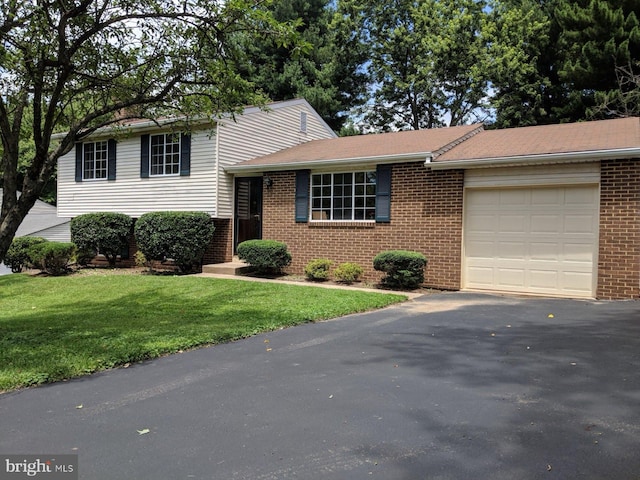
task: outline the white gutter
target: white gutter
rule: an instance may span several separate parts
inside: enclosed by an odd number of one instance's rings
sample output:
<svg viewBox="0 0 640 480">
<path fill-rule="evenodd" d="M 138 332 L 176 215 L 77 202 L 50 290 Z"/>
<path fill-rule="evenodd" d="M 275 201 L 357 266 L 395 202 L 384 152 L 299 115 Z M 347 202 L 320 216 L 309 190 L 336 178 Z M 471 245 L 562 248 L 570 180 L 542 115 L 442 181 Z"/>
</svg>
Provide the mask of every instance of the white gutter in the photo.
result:
<svg viewBox="0 0 640 480">
<path fill-rule="evenodd" d="M 225 172 L 237 174 L 246 173 L 273 172 L 278 171 L 308 169 L 333 167 L 348 166 L 353 167 L 382 163 L 388 164 L 395 163 L 401 163 L 409 161 L 421 161 L 428 162 L 432 155 L 431 151 L 397 155 L 387 155 L 364 157 L 356 157 L 341 159 L 335 159 L 317 160 L 267 164 L 251 164 L 245 165 L 241 164 L 231 165 L 225 168 Z"/>
<path fill-rule="evenodd" d="M 574 163 L 613 159 L 636 158 L 640 158 L 640 147 L 633 147 L 631 148 L 598 150 L 574 152 L 514 156 L 471 159 L 436 162 L 432 162 L 427 166 L 434 170 L 461 169 L 484 168 L 502 166 L 532 165 L 562 163 Z"/>
</svg>

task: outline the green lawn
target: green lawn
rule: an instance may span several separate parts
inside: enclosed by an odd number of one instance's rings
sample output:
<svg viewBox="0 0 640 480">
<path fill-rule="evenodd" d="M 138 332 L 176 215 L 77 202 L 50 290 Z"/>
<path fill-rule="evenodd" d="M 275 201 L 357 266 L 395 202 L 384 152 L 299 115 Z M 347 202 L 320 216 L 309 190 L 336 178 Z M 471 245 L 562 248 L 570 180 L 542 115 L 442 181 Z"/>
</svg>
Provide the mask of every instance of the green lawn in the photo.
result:
<svg viewBox="0 0 640 480">
<path fill-rule="evenodd" d="M 65 277 L 34 277 L 22 274 L 0 276 L 0 391 L 65 379 L 202 345 L 224 342 L 283 327 L 382 307 L 406 299 L 398 295 L 291 285 L 276 282 L 264 283 L 185 276 L 115 275 L 98 276 L 76 275 Z"/>
</svg>

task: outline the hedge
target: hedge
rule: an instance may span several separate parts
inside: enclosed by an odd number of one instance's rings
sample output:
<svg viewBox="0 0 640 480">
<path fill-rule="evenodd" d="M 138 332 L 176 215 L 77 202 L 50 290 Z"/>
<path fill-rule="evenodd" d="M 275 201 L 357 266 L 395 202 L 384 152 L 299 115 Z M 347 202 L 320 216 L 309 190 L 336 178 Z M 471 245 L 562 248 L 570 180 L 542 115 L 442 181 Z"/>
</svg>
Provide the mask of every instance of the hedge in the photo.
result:
<svg viewBox="0 0 640 480">
<path fill-rule="evenodd" d="M 248 263 L 261 273 L 280 273 L 282 269 L 291 263 L 292 258 L 287 249 L 287 244 L 273 240 L 249 240 L 239 244 L 237 248 L 238 257 Z"/>
<path fill-rule="evenodd" d="M 115 266 L 117 258 L 124 249 L 128 247 L 131 228 L 133 222 L 132 218 L 124 214 L 108 212 L 99 212 L 81 215 L 72 219 L 71 224 L 71 238 L 81 252 L 80 263 L 87 257 L 100 253 L 104 255 L 110 266 Z"/>
<path fill-rule="evenodd" d="M 401 250 L 391 250 L 381 252 L 373 259 L 374 270 L 385 272 L 386 276 L 382 280 L 382 284 L 394 288 L 416 288 L 424 282 L 424 268 L 427 263 L 426 257 L 422 254 L 418 252 Z"/>
</svg>

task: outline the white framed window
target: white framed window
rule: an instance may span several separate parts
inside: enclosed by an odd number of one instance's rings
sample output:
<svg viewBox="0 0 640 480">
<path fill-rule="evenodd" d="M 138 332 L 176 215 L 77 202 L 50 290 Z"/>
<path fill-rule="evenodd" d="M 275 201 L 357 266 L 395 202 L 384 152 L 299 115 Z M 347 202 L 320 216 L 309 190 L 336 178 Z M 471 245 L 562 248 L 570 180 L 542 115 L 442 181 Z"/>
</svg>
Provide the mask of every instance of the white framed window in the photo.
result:
<svg viewBox="0 0 640 480">
<path fill-rule="evenodd" d="M 94 180 L 107 179 L 108 169 L 108 141 L 99 141 L 95 142 L 82 143 L 82 180 Z"/>
<path fill-rule="evenodd" d="M 168 134 L 150 135 L 150 167 L 149 172 L 151 176 L 179 175 L 180 171 L 180 134 L 170 133 Z"/>
<path fill-rule="evenodd" d="M 361 171 L 359 172 L 329 173 L 311 174 L 311 221 L 376 221 L 376 171 Z"/>
</svg>

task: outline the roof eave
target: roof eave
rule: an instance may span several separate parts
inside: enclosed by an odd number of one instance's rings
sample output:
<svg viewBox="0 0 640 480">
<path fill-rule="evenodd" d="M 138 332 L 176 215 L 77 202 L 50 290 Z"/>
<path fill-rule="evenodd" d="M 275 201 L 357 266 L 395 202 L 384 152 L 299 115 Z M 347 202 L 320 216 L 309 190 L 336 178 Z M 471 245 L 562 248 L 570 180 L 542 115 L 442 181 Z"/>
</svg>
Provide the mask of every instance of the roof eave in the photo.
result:
<svg viewBox="0 0 640 480">
<path fill-rule="evenodd" d="M 462 169 L 485 168 L 503 166 L 519 166 L 562 163 L 578 163 L 602 160 L 613 159 L 640 158 L 640 147 L 632 147 L 634 148 L 612 149 L 557 153 L 502 157 L 483 158 L 434 162 L 427 164 L 432 170 Z"/>
<path fill-rule="evenodd" d="M 338 168 L 347 166 L 352 167 L 368 166 L 378 164 L 384 164 L 401 163 L 411 161 L 429 161 L 433 156 L 431 152 L 420 152 L 400 155 L 387 155 L 363 157 L 357 157 L 341 159 L 331 159 L 304 161 L 287 162 L 270 164 L 248 165 L 239 164 L 227 166 L 224 170 L 228 173 L 237 174 L 244 174 L 309 169 L 324 169 L 334 167 Z"/>
</svg>

